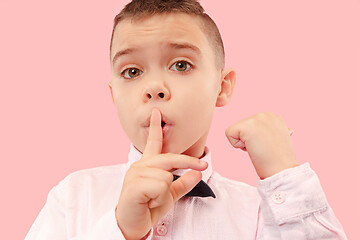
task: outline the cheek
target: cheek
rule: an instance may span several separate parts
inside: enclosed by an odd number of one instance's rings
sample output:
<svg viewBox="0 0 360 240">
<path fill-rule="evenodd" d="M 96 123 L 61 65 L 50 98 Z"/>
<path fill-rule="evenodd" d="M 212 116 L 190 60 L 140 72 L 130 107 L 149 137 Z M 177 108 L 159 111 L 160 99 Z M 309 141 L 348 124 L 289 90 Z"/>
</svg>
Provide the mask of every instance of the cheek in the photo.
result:
<svg viewBox="0 0 360 240">
<path fill-rule="evenodd" d="M 113 93 L 114 95 L 115 105 L 118 117 L 122 126 L 124 130 L 127 134 L 130 134 L 132 125 L 133 120 L 132 117 L 133 116 L 128 113 L 131 112 L 131 106 L 134 106 L 131 97 L 130 99 L 131 95 L 130 93 L 125 91 L 119 90 L 121 88 L 117 88 L 119 89 Z"/>
<path fill-rule="evenodd" d="M 215 106 L 216 99 L 216 95 L 213 87 L 209 86 L 206 87 L 202 86 L 195 88 L 196 87 L 189 88 L 193 91 L 187 93 L 188 98 L 184 97 L 183 104 L 183 114 L 184 112 L 183 118 L 189 128 L 189 131 L 200 131 L 200 129 L 208 128 L 211 122 L 212 116 Z"/>
<path fill-rule="evenodd" d="M 205 79 L 209 81 L 203 81 L 201 85 L 198 85 L 191 88 L 192 90 L 190 94 L 189 92 L 189 96 L 193 96 L 187 100 L 191 100 L 187 103 L 194 108 L 199 111 L 206 112 L 215 107 L 216 100 L 217 98 L 217 94 L 215 85 L 211 84 L 212 80 L 213 79 Z M 193 113 L 196 114 L 196 112 Z"/>
<path fill-rule="evenodd" d="M 119 84 L 114 92 L 113 91 L 115 104 L 119 111 L 126 112 L 130 109 L 131 109 L 131 106 L 134 106 L 134 101 L 136 100 L 134 96 L 138 96 L 138 92 L 134 92 L 135 88 L 130 86 L 124 85 Z"/>
<path fill-rule="evenodd" d="M 119 119 L 122 120 L 123 112 L 126 111 L 126 105 L 123 104 L 125 99 L 124 100 L 124 95 L 120 92 L 122 91 L 116 90 L 118 91 L 114 91 L 113 95 L 115 104 L 116 110 L 118 114 Z"/>
</svg>

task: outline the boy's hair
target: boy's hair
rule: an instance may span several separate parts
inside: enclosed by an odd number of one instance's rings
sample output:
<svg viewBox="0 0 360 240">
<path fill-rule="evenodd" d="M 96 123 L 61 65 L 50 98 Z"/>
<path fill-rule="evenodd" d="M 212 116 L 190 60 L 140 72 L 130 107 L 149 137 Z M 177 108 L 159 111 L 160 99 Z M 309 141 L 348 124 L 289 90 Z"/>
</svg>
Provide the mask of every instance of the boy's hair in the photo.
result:
<svg viewBox="0 0 360 240">
<path fill-rule="evenodd" d="M 125 19 L 129 19 L 133 22 L 140 20 L 146 17 L 167 13 L 184 13 L 195 16 L 199 17 L 200 21 L 200 27 L 209 40 L 210 46 L 214 49 L 216 64 L 218 68 L 223 68 L 225 64 L 225 57 L 224 48 L 221 36 L 219 31 L 214 21 L 205 13 L 203 8 L 197 0 L 133 0 L 125 6 L 119 14 L 115 16 L 110 45 L 110 54 L 111 51 L 114 33 L 115 28 L 120 21 Z"/>
</svg>

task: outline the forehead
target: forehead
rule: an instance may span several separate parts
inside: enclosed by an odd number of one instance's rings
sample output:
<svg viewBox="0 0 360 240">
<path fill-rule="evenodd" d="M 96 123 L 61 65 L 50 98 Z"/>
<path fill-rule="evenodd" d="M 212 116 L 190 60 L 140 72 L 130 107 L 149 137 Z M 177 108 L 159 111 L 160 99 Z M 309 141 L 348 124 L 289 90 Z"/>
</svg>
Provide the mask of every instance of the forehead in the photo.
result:
<svg viewBox="0 0 360 240">
<path fill-rule="evenodd" d="M 196 16 L 180 13 L 172 13 L 166 14 L 156 15 L 132 22 L 128 19 L 125 19 L 119 22 L 114 31 L 111 55 L 112 60 L 118 50 L 135 47 L 136 48 L 153 48 L 169 42 L 177 42 L 186 43 L 198 47 L 202 53 L 208 52 L 210 47 L 209 46 L 208 41 L 204 33 L 200 27 L 200 21 Z"/>
</svg>

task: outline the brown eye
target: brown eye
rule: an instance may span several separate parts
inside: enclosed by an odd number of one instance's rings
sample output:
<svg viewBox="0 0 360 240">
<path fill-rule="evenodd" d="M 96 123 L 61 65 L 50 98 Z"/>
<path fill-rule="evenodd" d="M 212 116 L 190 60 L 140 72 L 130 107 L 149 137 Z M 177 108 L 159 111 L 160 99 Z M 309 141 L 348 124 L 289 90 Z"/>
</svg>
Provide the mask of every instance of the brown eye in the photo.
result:
<svg viewBox="0 0 360 240">
<path fill-rule="evenodd" d="M 179 61 L 175 63 L 171 66 L 170 70 L 171 69 L 177 71 L 187 71 L 191 66 L 191 64 L 185 61 Z"/>
<path fill-rule="evenodd" d="M 125 70 L 120 74 L 122 74 L 124 78 L 131 79 L 129 78 L 134 78 L 142 74 L 143 72 L 140 70 L 136 68 L 129 68 Z"/>
</svg>

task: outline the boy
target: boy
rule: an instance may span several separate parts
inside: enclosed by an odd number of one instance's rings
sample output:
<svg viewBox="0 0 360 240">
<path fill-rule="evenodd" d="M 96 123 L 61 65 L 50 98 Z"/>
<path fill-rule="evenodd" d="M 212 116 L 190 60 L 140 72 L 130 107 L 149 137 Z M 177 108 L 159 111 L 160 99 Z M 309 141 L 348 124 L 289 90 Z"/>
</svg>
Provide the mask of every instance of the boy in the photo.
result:
<svg viewBox="0 0 360 240">
<path fill-rule="evenodd" d="M 215 24 L 204 12 L 197 0 L 132 0 L 115 19 L 110 49 L 112 72 L 112 80 L 109 85 L 122 127 L 131 141 L 128 163 L 79 171 L 68 176 L 50 191 L 47 202 L 25 239 L 226 239 L 346 239 L 344 232 L 327 201 L 316 175 L 307 163 L 300 165 L 293 150 L 289 130 L 281 117 L 270 112 L 258 114 L 242 120 L 227 129 L 226 135 L 232 145 L 248 152 L 259 178 L 257 189 L 240 182 L 229 180 L 212 171 L 210 149 L 205 145 L 214 109 L 225 105 L 230 101 L 235 83 L 235 71 L 231 69 L 224 70 L 224 53 L 222 40 Z"/>
</svg>

